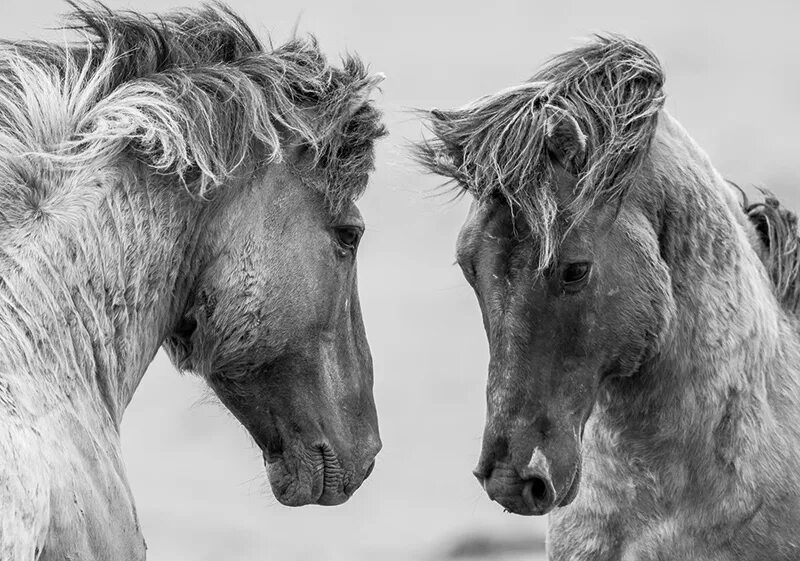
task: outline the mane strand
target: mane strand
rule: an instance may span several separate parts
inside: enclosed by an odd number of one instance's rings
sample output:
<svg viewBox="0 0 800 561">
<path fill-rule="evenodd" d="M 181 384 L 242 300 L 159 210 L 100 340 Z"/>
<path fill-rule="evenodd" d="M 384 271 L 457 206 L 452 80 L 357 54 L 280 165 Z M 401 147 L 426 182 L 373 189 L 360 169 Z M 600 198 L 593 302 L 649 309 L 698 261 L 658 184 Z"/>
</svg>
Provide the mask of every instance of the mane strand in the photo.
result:
<svg viewBox="0 0 800 561">
<path fill-rule="evenodd" d="M 66 27 L 82 34 L 85 40 L 63 46 L 37 41 L 0 41 L 0 142 L 4 149 L 0 156 L 0 185 L 31 183 L 32 177 L 14 177 L 14 170 L 29 168 L 32 157 L 66 171 L 113 167 L 117 157 L 127 152 L 150 167 L 154 173 L 177 177 L 194 196 L 206 197 L 218 186 L 237 180 L 239 171 L 282 160 L 288 140 L 306 145 L 313 151 L 315 164 L 326 172 L 324 194 L 334 208 L 360 196 L 374 163 L 373 142 L 385 134 L 380 113 L 369 100 L 369 93 L 382 78 L 369 74 L 365 65 L 355 56 L 344 57 L 342 68 L 330 66 L 313 37 L 295 39 L 268 51 L 241 18 L 221 3 L 154 16 L 110 9 L 99 3 L 70 2 L 74 9 Z"/>
<path fill-rule="evenodd" d="M 784 309 L 794 315 L 800 308 L 800 238 L 797 215 L 784 207 L 780 203 L 772 194 L 764 191 L 765 198 L 763 202 L 750 203 L 745 196 L 742 203 L 742 209 L 753 224 L 761 242 L 760 256 L 772 283 L 775 294 Z"/>
<path fill-rule="evenodd" d="M 541 245 L 539 268 L 544 269 L 553 261 L 560 236 L 559 223 L 573 224 L 582 219 L 599 199 L 609 201 L 623 197 L 639 170 L 656 129 L 658 112 L 664 104 L 664 75 L 656 56 L 641 44 L 617 35 L 598 35 L 587 45 L 552 58 L 530 81 L 481 98 L 457 111 L 431 111 L 429 129 L 434 138 L 415 145 L 414 152 L 417 160 L 430 171 L 448 178 L 480 200 L 498 195 L 524 216 Z M 586 156 L 575 171 L 577 184 L 570 203 L 561 209 L 556 199 L 555 163 L 547 144 L 547 122 L 550 115 L 574 119 L 586 137 Z"/>
</svg>

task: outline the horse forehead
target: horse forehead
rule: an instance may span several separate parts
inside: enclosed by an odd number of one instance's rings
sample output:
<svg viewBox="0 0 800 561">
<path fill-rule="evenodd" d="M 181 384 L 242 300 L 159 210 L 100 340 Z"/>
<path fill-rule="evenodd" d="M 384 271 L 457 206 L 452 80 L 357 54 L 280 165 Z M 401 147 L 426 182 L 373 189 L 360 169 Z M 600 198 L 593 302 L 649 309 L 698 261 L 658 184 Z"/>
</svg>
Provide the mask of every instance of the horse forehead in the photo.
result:
<svg viewBox="0 0 800 561">
<path fill-rule="evenodd" d="M 461 245 L 469 245 L 478 242 L 482 239 L 507 239 L 513 237 L 517 229 L 515 224 L 517 220 L 511 207 L 508 203 L 500 199 L 493 199 L 489 200 L 475 200 L 470 207 L 468 214 L 462 226 L 457 243 Z"/>
</svg>

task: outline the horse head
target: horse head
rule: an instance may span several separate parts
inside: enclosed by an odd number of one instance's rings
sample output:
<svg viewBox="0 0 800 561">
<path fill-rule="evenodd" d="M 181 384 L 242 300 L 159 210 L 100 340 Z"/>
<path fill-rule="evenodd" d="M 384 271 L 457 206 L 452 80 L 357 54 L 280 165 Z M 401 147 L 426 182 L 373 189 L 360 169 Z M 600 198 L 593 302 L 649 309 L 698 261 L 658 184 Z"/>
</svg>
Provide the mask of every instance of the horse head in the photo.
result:
<svg viewBox="0 0 800 561">
<path fill-rule="evenodd" d="M 657 113 L 663 102 L 661 71 L 654 57 L 642 45 L 610 36 L 574 53 L 557 58 L 529 82 L 481 99 L 458 111 L 432 111 L 429 116 L 435 140 L 420 145 L 416 156 L 429 169 L 454 180 L 475 198 L 457 240 L 457 261 L 477 297 L 490 347 L 486 420 L 482 449 L 475 474 L 489 496 L 516 514 L 543 514 L 572 502 L 580 488 L 582 435 L 604 379 L 631 375 L 658 345 L 672 312 L 670 278 L 660 251 L 651 202 L 635 196 L 633 186 L 657 123 Z"/>
<path fill-rule="evenodd" d="M 385 134 L 378 111 L 368 98 L 383 76 L 368 74 L 359 59 L 347 58 L 343 69 L 329 67 L 314 41 L 294 41 L 272 54 L 256 52 L 240 62 L 246 80 L 232 81 L 229 93 L 223 76 L 217 85 L 229 100 L 216 109 L 219 120 L 210 127 L 221 139 L 191 146 L 199 178 L 187 186 L 205 199 L 191 235 L 195 240 L 184 267 L 189 271 L 182 308 L 165 345 L 177 367 L 200 374 L 230 411 L 245 426 L 262 451 L 273 492 L 281 503 L 294 506 L 312 503 L 335 505 L 346 501 L 371 472 L 381 444 L 372 390 L 373 370 L 358 297 L 355 255 L 366 225 L 354 201 L 364 191 L 374 160 L 373 141 Z M 217 146 L 231 140 L 226 174 L 214 173 Z M 185 112 L 203 115 L 211 112 L 199 106 Z"/>
<path fill-rule="evenodd" d="M 347 499 L 370 473 L 381 444 L 372 392 L 373 369 L 358 298 L 356 256 L 365 225 L 357 206 L 349 201 L 332 212 L 322 192 L 326 178 L 305 149 L 295 149 L 282 164 L 272 164 L 250 185 L 223 195 L 209 205 L 196 250 L 199 270 L 185 310 L 167 345 L 178 367 L 200 373 L 217 395 L 248 430 L 262 450 L 275 496 L 285 505 L 338 504 Z"/>
</svg>

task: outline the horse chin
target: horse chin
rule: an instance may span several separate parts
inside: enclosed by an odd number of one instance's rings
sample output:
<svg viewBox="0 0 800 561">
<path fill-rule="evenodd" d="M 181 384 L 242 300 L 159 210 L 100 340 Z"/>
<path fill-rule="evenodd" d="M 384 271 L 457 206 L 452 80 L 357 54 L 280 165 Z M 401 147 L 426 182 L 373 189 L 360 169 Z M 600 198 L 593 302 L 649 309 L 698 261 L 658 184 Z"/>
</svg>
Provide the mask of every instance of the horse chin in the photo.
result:
<svg viewBox="0 0 800 561">
<path fill-rule="evenodd" d="M 344 473 L 335 455 L 329 447 L 323 445 L 311 451 L 304 451 L 291 456 L 285 452 L 279 456 L 263 454 L 270 484 L 274 495 L 281 504 L 294 507 L 312 504 L 335 506 L 346 502 L 354 489 L 347 493 L 344 478 Z"/>
</svg>

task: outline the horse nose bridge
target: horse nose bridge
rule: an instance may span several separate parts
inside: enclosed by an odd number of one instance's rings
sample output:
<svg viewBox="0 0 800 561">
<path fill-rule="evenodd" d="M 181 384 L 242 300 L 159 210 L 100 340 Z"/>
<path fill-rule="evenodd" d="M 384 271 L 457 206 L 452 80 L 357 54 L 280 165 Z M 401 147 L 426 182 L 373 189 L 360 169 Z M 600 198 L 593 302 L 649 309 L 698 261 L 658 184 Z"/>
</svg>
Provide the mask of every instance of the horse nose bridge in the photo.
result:
<svg viewBox="0 0 800 561">
<path fill-rule="evenodd" d="M 550 438 L 553 424 L 550 417 L 545 413 L 531 416 L 520 414 L 514 416 L 506 415 L 507 411 L 496 412 L 488 416 L 483 436 L 481 461 L 489 464 L 500 461 L 518 464 L 521 458 L 528 458 L 535 447 L 544 447 Z"/>
<path fill-rule="evenodd" d="M 501 430 L 511 431 L 520 422 L 528 423 L 535 419 L 538 424 L 546 422 L 540 418 L 547 418 L 553 390 L 549 375 L 544 375 L 536 368 L 529 365 L 527 361 L 511 363 L 506 361 L 492 360 L 490 364 L 487 388 L 487 424 L 498 424 L 504 428 Z"/>
<path fill-rule="evenodd" d="M 510 410 L 514 416 L 522 412 L 538 413 L 544 409 L 549 401 L 559 392 L 562 385 L 561 374 L 557 359 L 551 347 L 531 336 L 531 327 L 526 325 L 515 327 L 506 330 L 515 332 L 500 334 L 491 346 L 487 392 L 490 406 L 495 406 L 500 410 L 504 408 Z"/>
</svg>

